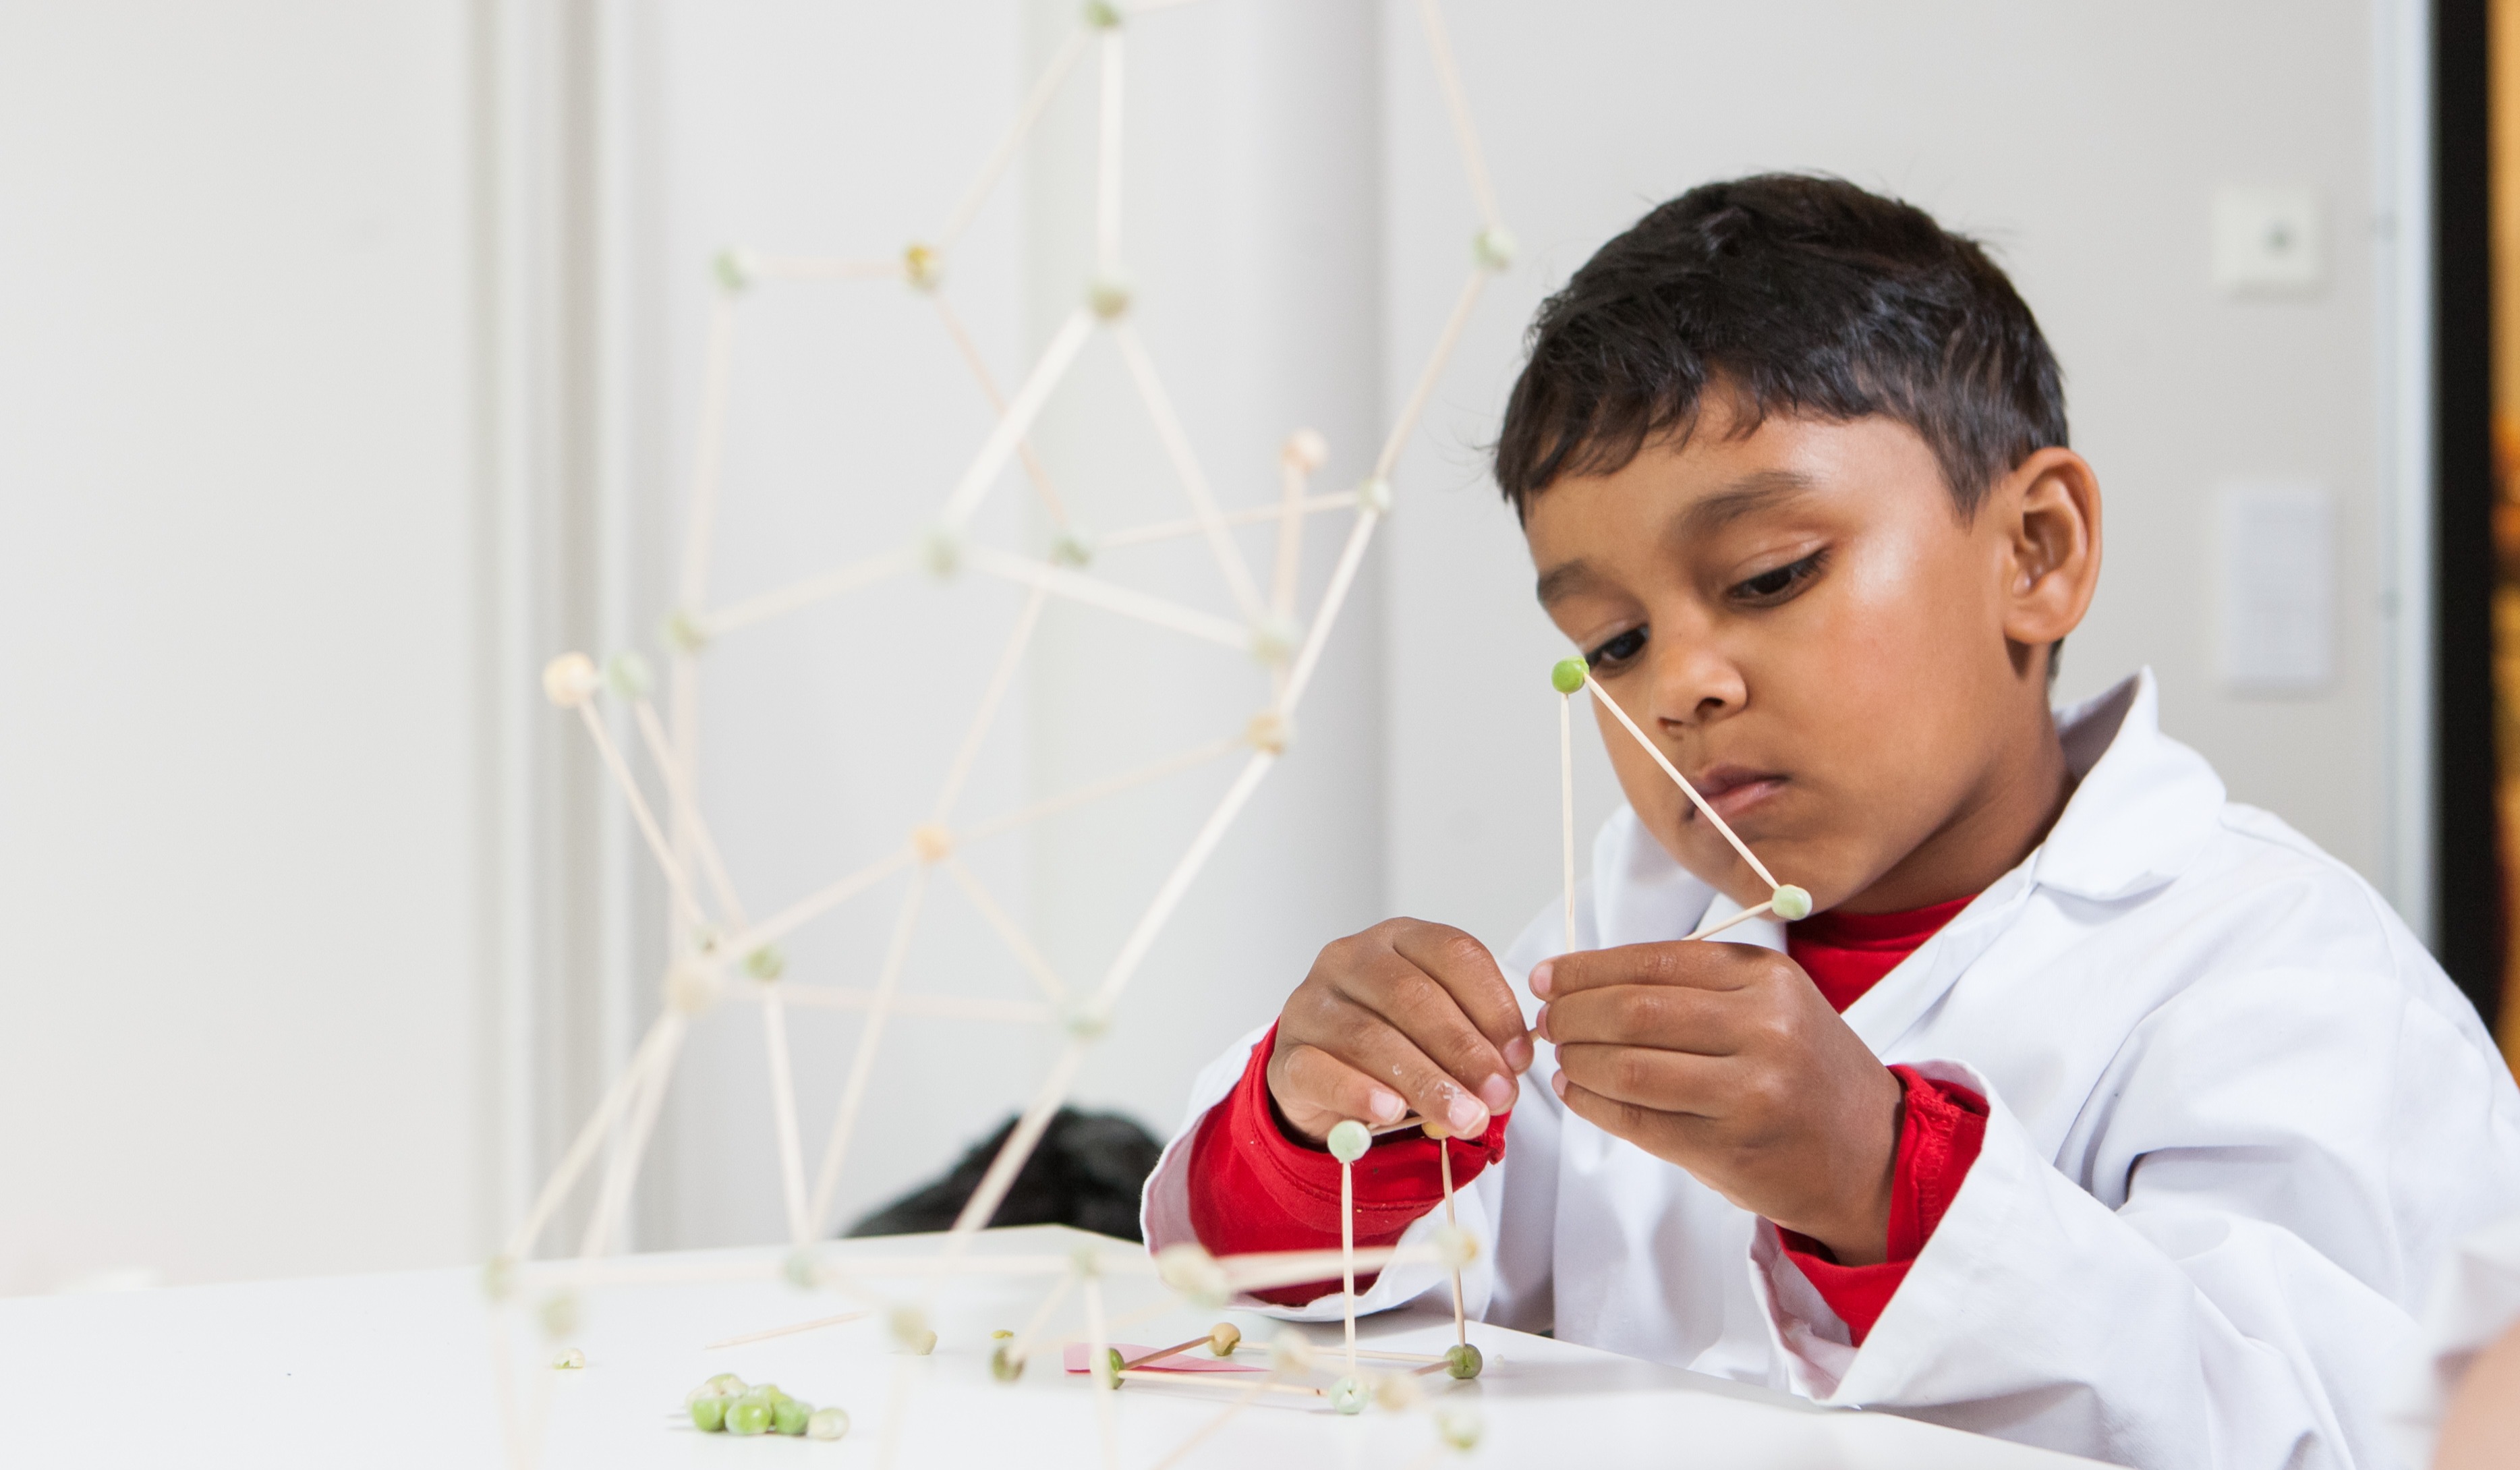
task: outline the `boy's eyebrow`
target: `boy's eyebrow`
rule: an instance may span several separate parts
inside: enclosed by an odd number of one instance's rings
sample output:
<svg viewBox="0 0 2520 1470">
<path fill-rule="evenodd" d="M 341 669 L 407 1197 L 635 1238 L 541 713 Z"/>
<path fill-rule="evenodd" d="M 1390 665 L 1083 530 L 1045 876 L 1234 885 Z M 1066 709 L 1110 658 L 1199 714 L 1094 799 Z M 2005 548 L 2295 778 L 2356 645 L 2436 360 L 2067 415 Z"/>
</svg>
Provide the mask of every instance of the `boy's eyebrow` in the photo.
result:
<svg viewBox="0 0 2520 1470">
<path fill-rule="evenodd" d="M 1556 602 L 1590 587 L 1598 578 L 1588 562 L 1578 559 L 1552 568 L 1539 577 L 1536 586 L 1537 599 L 1543 608 L 1552 607 Z"/>
<path fill-rule="evenodd" d="M 1679 518 L 1673 529 L 1683 535 L 1708 535 L 1737 519 L 1818 487 L 1813 478 L 1793 470 L 1771 469 L 1752 472 L 1727 487 L 1693 503 Z"/>
</svg>

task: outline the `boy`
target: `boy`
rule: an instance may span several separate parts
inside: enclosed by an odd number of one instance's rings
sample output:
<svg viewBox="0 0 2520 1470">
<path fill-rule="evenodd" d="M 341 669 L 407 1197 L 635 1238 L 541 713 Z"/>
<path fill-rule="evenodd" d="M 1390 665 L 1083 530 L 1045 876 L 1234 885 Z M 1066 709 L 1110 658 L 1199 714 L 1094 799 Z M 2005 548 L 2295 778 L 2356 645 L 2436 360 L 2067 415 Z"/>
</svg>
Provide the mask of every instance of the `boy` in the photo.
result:
<svg viewBox="0 0 2520 1470">
<path fill-rule="evenodd" d="M 1388 1133 L 1358 1164 L 1360 1244 L 1430 1235 L 1438 1147 L 1450 1148 L 1468 1217 L 1489 1245 L 1464 1284 L 1484 1319 L 1843 1403 L 1860 1403 L 2132 1465 L 2310 1466 L 2388 1462 L 2375 1405 L 2413 1339 L 2411 1313 L 2448 1240 L 2520 1206 L 2520 1098 L 2468 1003 L 2364 883 L 2270 815 L 2230 804 L 2203 758 L 2161 735 L 2148 673 L 2059 716 L 2046 703 L 2056 653 L 2095 589 L 2101 502 L 2092 467 L 2067 447 L 2059 371 L 2030 312 L 1985 253 L 1913 208 L 1833 180 L 1770 175 L 1691 190 L 1607 245 L 1540 314 L 1495 454 L 1498 482 L 1525 527 L 1543 606 L 1614 698 L 1782 881 L 1810 891 L 1817 912 L 1801 922 L 1749 921 L 1711 943 L 1679 941 L 1770 894 L 1605 711 L 1600 723 L 1628 804 L 1600 832 L 1571 944 L 1553 908 L 1499 963 L 1461 931 L 1400 918 L 1328 946 L 1270 1031 L 1209 1069 L 1145 1197 L 1149 1247 L 1194 1238 L 1219 1254 L 1336 1243 L 1338 1175 L 1320 1140 L 1339 1119 L 1443 1121 L 1453 1141 Z M 1432 1268 L 1393 1268 L 1362 1296 L 1364 1310 L 1402 1304 L 1438 1285 Z M 1278 1295 L 1286 1315 L 1335 1317 L 1335 1283 Z"/>
</svg>

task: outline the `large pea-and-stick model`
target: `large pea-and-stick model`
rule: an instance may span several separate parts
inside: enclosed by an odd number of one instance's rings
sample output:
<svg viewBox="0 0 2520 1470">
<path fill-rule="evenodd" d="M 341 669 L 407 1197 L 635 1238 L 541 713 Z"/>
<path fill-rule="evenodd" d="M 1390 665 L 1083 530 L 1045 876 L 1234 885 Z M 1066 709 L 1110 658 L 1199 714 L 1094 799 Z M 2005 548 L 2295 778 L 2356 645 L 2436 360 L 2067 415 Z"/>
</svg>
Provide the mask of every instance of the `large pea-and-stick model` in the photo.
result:
<svg viewBox="0 0 2520 1470">
<path fill-rule="evenodd" d="M 1092 1 L 940 231 L 892 259 L 819 258 L 731 251 L 718 257 L 678 604 L 665 622 L 671 653 L 666 715 L 651 702 L 648 668 L 635 655 L 562 655 L 545 669 L 545 692 L 577 714 L 664 879 L 679 940 L 660 1011 L 484 1275 L 494 1303 L 532 1306 L 555 1340 L 572 1332 L 578 1286 L 757 1279 L 760 1265 L 609 1256 L 688 1029 L 723 1000 L 759 1008 L 794 1285 L 833 1289 L 882 1312 L 893 1339 L 916 1355 L 935 1346 L 926 1309 L 939 1284 L 957 1275 L 1047 1279 L 1051 1289 L 1025 1324 L 994 1347 L 992 1370 L 1012 1379 L 1034 1354 L 1087 1346 L 1104 1465 L 1117 1465 L 1116 1395 L 1122 1384 L 1166 1380 L 1140 1361 L 1105 1365 L 1112 1335 L 1160 1309 L 1107 1316 L 1102 1279 L 1153 1274 L 1180 1300 L 1219 1308 L 1234 1295 L 1339 1276 L 1347 1305 L 1343 1372 L 1327 1389 L 1292 1382 L 1313 1366 L 1310 1347 L 1290 1333 L 1269 1346 L 1270 1369 L 1157 1465 L 1176 1464 L 1246 1407 L 1273 1393 L 1343 1411 L 1414 1404 L 1418 1375 L 1475 1376 L 1481 1364 L 1467 1338 L 1460 1270 L 1478 1249 L 1455 1218 L 1449 1153 L 1440 1127 L 1423 1125 L 1443 1157 L 1445 1226 L 1427 1243 L 1357 1249 L 1351 1223 L 1338 1250 L 1218 1258 L 1179 1245 L 1155 1260 L 1120 1248 L 1030 1257 L 969 1255 L 1187 891 L 1288 745 L 1294 717 L 1377 526 L 1392 506 L 1391 477 L 1489 276 L 1510 264 L 1513 243 L 1503 227 L 1435 0 L 1416 3 L 1478 218 L 1467 278 L 1364 482 L 1353 492 L 1311 493 L 1327 446 L 1302 429 L 1284 440 L 1277 503 L 1236 512 L 1221 507 L 1130 314 L 1121 238 L 1122 81 L 1128 23 L 1192 0 Z M 973 574 L 1026 588 L 1024 601 L 926 820 L 886 856 L 761 918 L 742 904 L 697 799 L 698 671 L 710 643 L 800 609 L 922 572 L 942 579 Z M 754 597 L 711 606 L 711 549 L 740 302 L 755 286 L 782 281 L 891 281 L 925 296 L 997 415 L 922 540 Z M 953 809 L 1051 598 L 1091 606 L 1262 661 L 1272 698 L 1236 732 L 1152 764 L 957 830 Z M 820 1248 L 834 1222 L 842 1173 L 888 1022 L 898 1016 L 1049 1028 L 1064 1042 L 943 1243 L 927 1255 L 844 1258 Z M 1244 762 L 1089 991 L 1071 988 L 956 852 L 959 848 L 1239 752 Z M 1099 63 L 1095 278 L 1010 396 L 1002 393 L 944 293 L 944 266 L 1046 108 L 1090 52 Z M 1028 440 L 1045 404 L 1097 334 L 1108 337 L 1180 482 L 1189 519 L 1085 537 Z M 1037 1003 L 919 995 L 901 984 L 925 888 L 938 873 L 955 885 L 1042 993 Z M 1360 1348 L 1354 1339 L 1356 1274 L 1418 1263 L 1450 1269 L 1457 1345 L 1434 1358 Z M 874 986 L 857 989 L 786 981 L 782 940 L 893 876 L 908 877 Z M 810 1185 L 785 1017 L 794 1004 L 862 1012 L 863 1024 Z M 1139 591 L 1090 571 L 1097 550 L 1195 538 L 1205 546 L 1237 617 Z M 971 517 L 1012 465 L 1033 485 L 1054 530 L 1047 556 L 974 543 Z M 521 1405 L 507 1371 L 509 1330 L 493 1323 L 502 1419 L 512 1464 L 537 1459 L 548 1399 L 547 1372 Z M 1349 532 L 1308 621 L 1297 621 L 1303 528 L 1312 516 L 1352 511 Z M 536 1262 L 532 1253 L 563 1202 L 595 1172 L 594 1199 L 573 1260 Z M 625 710 L 663 797 L 659 816 L 600 703 L 608 697 Z M 1264 590 L 1234 535 L 1236 526 L 1276 525 L 1276 558 Z M 911 1381 L 897 1372 L 879 1429 L 879 1462 L 893 1461 Z M 1372 1139 L 1354 1121 L 1330 1136 L 1345 1183 Z M 851 1311 L 742 1336 L 741 1342 L 837 1325 L 866 1313 Z M 1469 1448 L 1475 1422 L 1438 1414 L 1442 1443 Z M 1571 773 L 1566 780 L 1568 939 L 1574 940 Z M 1072 1295 L 1082 1309 L 1082 1331 L 1060 1338 L 1051 1328 Z M 1800 890 L 1778 888 L 1774 910 L 1789 917 Z M 1369 1376 L 1364 1361 L 1404 1363 L 1406 1371 Z"/>
</svg>

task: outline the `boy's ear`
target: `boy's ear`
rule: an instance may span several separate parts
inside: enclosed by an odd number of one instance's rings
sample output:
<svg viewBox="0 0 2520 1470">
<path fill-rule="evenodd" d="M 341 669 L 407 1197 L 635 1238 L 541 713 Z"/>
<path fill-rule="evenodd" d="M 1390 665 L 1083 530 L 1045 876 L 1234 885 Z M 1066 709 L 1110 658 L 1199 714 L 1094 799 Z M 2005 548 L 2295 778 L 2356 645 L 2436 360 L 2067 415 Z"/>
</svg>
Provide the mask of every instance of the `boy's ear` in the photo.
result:
<svg viewBox="0 0 2520 1470">
<path fill-rule="evenodd" d="M 2069 448 L 2051 447 L 2035 451 L 1995 486 L 1980 514 L 1993 514 L 2005 546 L 2003 572 L 2004 633 L 2009 642 L 2026 652 L 2056 643 L 2077 627 L 2094 595 L 2101 557 L 2101 500 L 2095 475 L 2088 462 Z"/>
</svg>

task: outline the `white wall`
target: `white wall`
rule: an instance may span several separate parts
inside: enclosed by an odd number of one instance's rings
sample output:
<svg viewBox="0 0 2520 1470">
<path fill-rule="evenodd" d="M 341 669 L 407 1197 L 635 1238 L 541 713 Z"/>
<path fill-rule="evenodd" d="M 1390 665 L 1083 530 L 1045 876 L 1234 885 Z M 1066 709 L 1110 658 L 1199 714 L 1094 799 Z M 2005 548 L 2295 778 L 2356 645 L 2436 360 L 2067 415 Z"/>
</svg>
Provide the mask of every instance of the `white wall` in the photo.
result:
<svg viewBox="0 0 2520 1470">
<path fill-rule="evenodd" d="M 2167 727 L 2214 759 L 2236 798 L 2271 807 L 2368 875 L 2383 877 L 2380 409 L 2373 280 L 2371 16 L 2363 4 L 2221 0 L 2212 4 L 1889 6 L 1811 0 L 1755 5 L 1529 5 L 1455 0 L 1447 7 L 1507 215 L 1524 244 L 1524 262 L 1491 298 L 1439 399 L 1438 440 L 1409 462 L 1393 537 L 1388 634 L 1392 901 L 1506 939 L 1554 892 L 1553 715 L 1543 670 L 1565 650 L 1531 601 L 1529 562 L 1480 457 L 1519 361 L 1517 333 L 1543 295 L 1649 206 L 1699 182 L 1763 169 L 1821 169 L 1907 197 L 1993 245 L 2049 334 L 2065 369 L 2075 442 L 2097 465 L 2106 497 L 2105 570 L 2097 605 L 2067 650 L 2059 695 L 2077 699 L 2149 662 L 2161 675 Z M 2292 700 L 2241 699 L 2218 687 L 2212 663 L 2209 486 L 2229 477 L 2310 478 L 2331 488 L 2338 506 L 2338 677 L 2322 695 Z M 1391 341 L 1423 340 L 1449 304 L 1450 280 L 1411 265 L 1472 229 L 1427 69 L 1398 40 L 1387 46 L 1386 225 Z M 2214 188 L 2225 184 L 2316 184 L 2329 207 L 2330 284 L 2302 301 L 2230 301 L 2208 286 L 2207 216 Z M 1594 742 L 1580 799 L 1593 819 L 1616 800 Z M 1412 7 L 1385 14 L 1397 36 L 1415 32 Z"/>
<path fill-rule="evenodd" d="M 104 1270 L 139 1267 L 178 1281 L 457 1262 L 476 1254 L 484 1221 L 479 1184 L 472 698 L 463 39 L 453 6 L 115 3 L 0 8 L 0 929 L 12 936 L 0 985 L 0 1291 L 42 1290 Z"/>
</svg>

